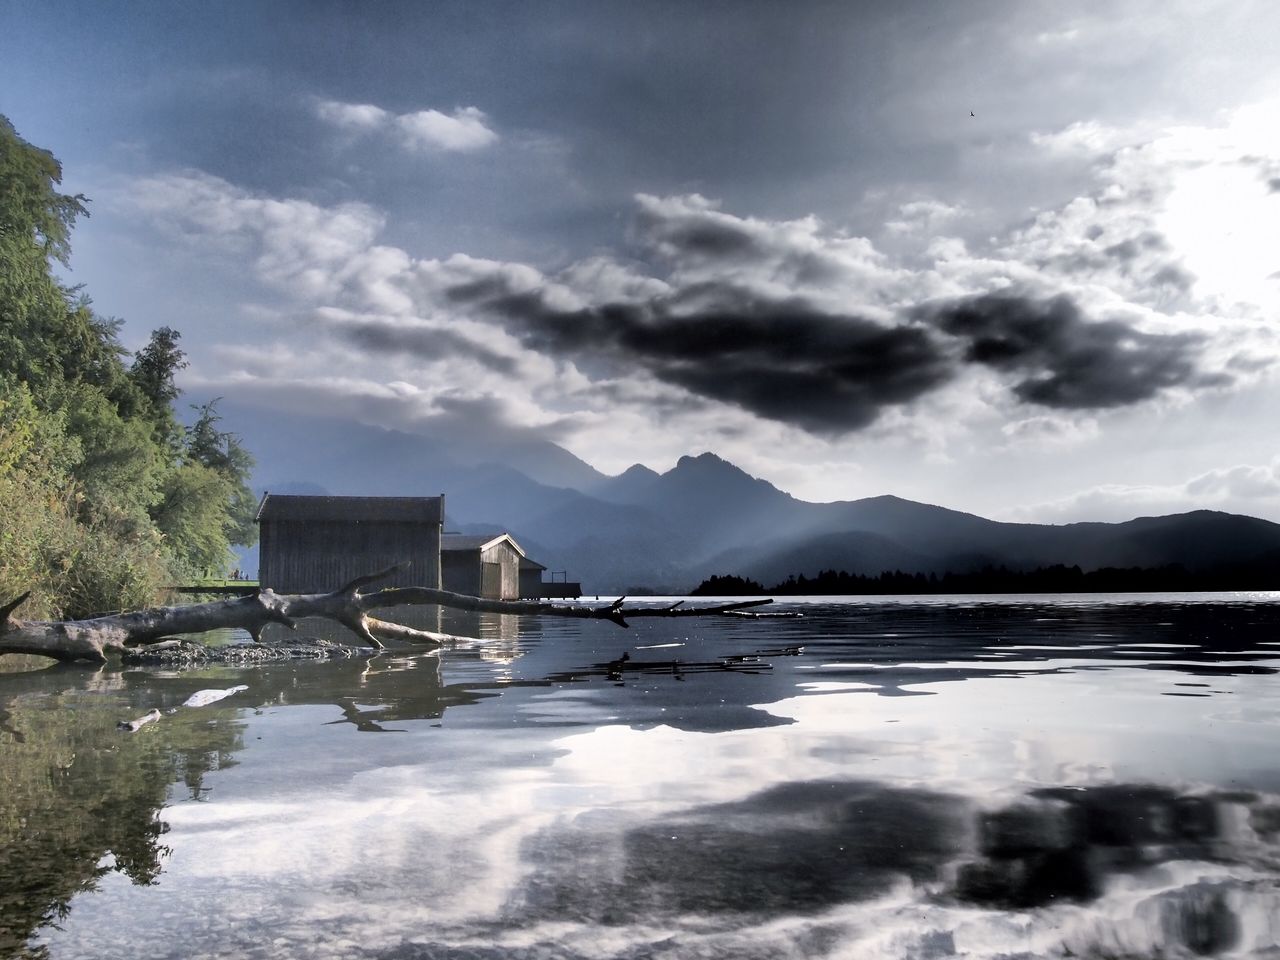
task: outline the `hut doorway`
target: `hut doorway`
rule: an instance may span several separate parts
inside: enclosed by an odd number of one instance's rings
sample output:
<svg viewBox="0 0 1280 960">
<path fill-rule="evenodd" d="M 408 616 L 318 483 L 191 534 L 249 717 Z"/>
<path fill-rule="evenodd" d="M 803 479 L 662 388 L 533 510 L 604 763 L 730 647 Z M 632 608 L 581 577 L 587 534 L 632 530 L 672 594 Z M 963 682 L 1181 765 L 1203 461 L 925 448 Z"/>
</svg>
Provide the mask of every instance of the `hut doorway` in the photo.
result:
<svg viewBox="0 0 1280 960">
<path fill-rule="evenodd" d="M 503 571 L 501 562 L 481 562 L 481 597 L 492 599 L 503 599 Z"/>
</svg>

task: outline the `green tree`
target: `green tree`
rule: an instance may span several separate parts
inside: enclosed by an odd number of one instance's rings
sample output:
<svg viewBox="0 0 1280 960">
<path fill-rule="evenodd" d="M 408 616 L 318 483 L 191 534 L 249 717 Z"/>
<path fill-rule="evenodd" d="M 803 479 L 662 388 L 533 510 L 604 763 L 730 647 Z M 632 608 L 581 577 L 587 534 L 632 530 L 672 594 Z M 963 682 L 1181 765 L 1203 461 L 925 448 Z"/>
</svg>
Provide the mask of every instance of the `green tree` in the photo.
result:
<svg viewBox="0 0 1280 960">
<path fill-rule="evenodd" d="M 231 483 L 218 472 L 195 462 L 187 462 L 170 471 L 164 479 L 162 499 L 153 512 L 154 522 L 166 539 L 168 549 L 185 577 L 200 577 L 218 574 L 226 570 L 230 559 L 229 542 L 227 536 L 227 507 L 231 493 Z"/>
<path fill-rule="evenodd" d="M 148 603 L 171 578 L 161 537 L 145 515 L 128 517 L 113 505 L 95 503 L 76 476 L 85 459 L 79 439 L 70 432 L 65 411 L 40 411 L 26 385 L 0 377 L 0 545 L 0 596 L 12 597 L 31 589 L 34 593 L 25 610 L 31 613 L 73 618 Z"/>
<path fill-rule="evenodd" d="M 57 395 L 57 405 L 64 410 L 69 428 L 80 441 L 84 457 L 74 473 L 88 500 L 86 510 L 114 513 L 137 524 L 147 524 L 151 510 L 161 501 L 165 473 L 173 467 L 173 457 L 167 446 L 157 445 L 151 423 L 147 419 L 125 418 L 100 391 L 83 384 L 68 384 Z"/>
<path fill-rule="evenodd" d="M 20 139 L 9 120 L 0 116 L 0 375 L 12 375 L 38 388 L 61 372 L 62 360 L 70 355 L 75 338 L 65 335 L 76 321 L 67 292 L 52 274 L 52 261 L 68 262 L 70 229 L 77 216 L 87 213 L 82 196 L 63 195 L 58 189 L 62 176 L 61 167 L 51 154 Z"/>
<path fill-rule="evenodd" d="M 253 462 L 234 436 L 219 430 L 215 403 L 205 405 L 192 429 L 184 432 L 175 416 L 176 374 L 188 365 L 176 329 L 161 326 L 130 360 L 120 341 L 121 320 L 98 316 L 84 290 L 59 283 L 53 267 L 70 261 L 70 232 L 78 216 L 88 215 L 84 196 L 60 193 L 62 168 L 51 154 L 22 140 L 8 120 L 0 116 L 0 600 L 33 589 L 29 610 L 66 618 L 153 602 L 163 586 L 181 575 L 226 569 L 230 543 L 251 543 L 253 499 L 246 482 Z"/>
<path fill-rule="evenodd" d="M 50 152 L 33 146 L 20 138 L 9 120 L 0 115 L 0 238 L 13 239 L 24 246 L 29 246 L 43 259 L 54 258 L 66 264 L 70 254 L 69 238 L 71 228 L 77 216 L 87 214 L 84 195 L 68 196 L 53 189 L 62 182 L 62 167 Z"/>
<path fill-rule="evenodd" d="M 235 435 L 218 429 L 221 418 L 217 411 L 218 397 L 202 405 L 191 405 L 198 417 L 185 431 L 185 447 L 179 465 L 164 477 L 161 500 L 152 513 L 156 525 L 166 537 L 175 558 L 186 575 L 201 576 L 225 571 L 231 557 L 230 545 L 250 545 L 256 538 L 256 526 L 253 521 L 256 502 L 247 483 L 254 461 Z"/>
<path fill-rule="evenodd" d="M 173 404 L 181 393 L 175 382 L 177 372 L 189 366 L 185 354 L 177 345 L 181 335 L 175 329 L 165 326 L 153 331 L 146 347 L 137 353 L 128 375 L 142 396 L 159 442 L 176 448 L 181 435 L 173 409 Z"/>
<path fill-rule="evenodd" d="M 217 425 L 222 419 L 216 409 L 220 396 L 202 405 L 192 405 L 192 409 L 198 412 L 197 420 L 186 430 L 187 458 L 215 471 L 229 482 L 231 489 L 224 528 L 227 539 L 231 545 L 249 546 L 257 540 L 257 528 L 254 521 L 257 501 L 248 483 L 255 462 L 251 454 L 243 447 L 235 434 L 218 430 Z"/>
</svg>

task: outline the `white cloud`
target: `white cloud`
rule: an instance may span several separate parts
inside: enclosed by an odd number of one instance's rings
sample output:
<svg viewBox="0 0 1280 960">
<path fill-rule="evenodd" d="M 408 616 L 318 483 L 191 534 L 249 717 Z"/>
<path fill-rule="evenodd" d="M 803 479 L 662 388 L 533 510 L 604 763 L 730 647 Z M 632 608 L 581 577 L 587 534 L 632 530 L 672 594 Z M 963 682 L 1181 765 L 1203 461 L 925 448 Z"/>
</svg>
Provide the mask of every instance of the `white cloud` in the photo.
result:
<svg viewBox="0 0 1280 960">
<path fill-rule="evenodd" d="M 733 215 L 720 209 L 720 204 L 697 194 L 659 197 L 640 193 L 636 198 L 640 242 L 669 267 L 668 281 L 675 287 L 694 287 L 703 283 L 732 283 L 758 294 L 775 297 L 804 296 L 830 309 L 888 319 L 895 307 L 942 293 L 931 276 L 893 264 L 869 239 L 833 228 L 814 215 L 792 220 L 771 220 Z"/>
<path fill-rule="evenodd" d="M 1272 276 L 1280 265 L 1280 194 L 1270 188 L 1270 180 L 1280 168 L 1280 138 L 1274 122 L 1280 99 L 1234 110 L 1220 125 L 1118 130 L 1092 122 L 1076 123 L 1061 131 L 1032 135 L 1032 141 L 1048 155 L 1071 151 L 1094 158 L 1098 183 L 1096 192 L 1039 215 L 1003 247 L 1007 256 L 1034 263 L 1060 276 L 1104 286 L 1131 301 L 1166 311 L 1191 308 L 1199 313 L 1251 318 L 1280 311 L 1280 282 Z"/>
<path fill-rule="evenodd" d="M 1183 486 L 1187 493 L 1198 499 L 1206 498 L 1219 502 L 1230 500 L 1256 500 L 1280 503 L 1280 455 L 1266 465 L 1240 465 L 1208 472 L 1190 480 Z"/>
<path fill-rule="evenodd" d="M 1183 482 L 1166 485 L 1154 484 L 1105 484 L 1092 487 L 1066 497 L 1022 507 L 1010 512 L 1009 519 L 1034 520 L 1038 522 L 1123 521 L 1142 515 L 1163 515 L 1198 509 L 1214 509 L 1257 516 L 1275 516 L 1280 510 L 1280 455 L 1267 464 L 1240 464 L 1208 471 Z"/>
<path fill-rule="evenodd" d="M 319 101 L 316 105 L 316 113 L 322 120 L 339 127 L 351 130 L 366 132 L 376 129 L 392 119 L 391 113 L 372 104 L 351 104 L 334 101 Z"/>
<path fill-rule="evenodd" d="M 422 153 L 453 152 L 471 152 L 485 148 L 498 141 L 499 135 L 489 126 L 486 114 L 474 106 L 456 107 L 450 115 L 431 108 L 398 115 L 372 104 L 354 104 L 328 100 L 316 100 L 313 108 L 319 119 L 352 135 L 390 134 L 408 151 Z"/>
<path fill-rule="evenodd" d="M 934 239 L 940 229 L 965 215 L 966 211 L 963 206 L 947 204 L 937 200 L 926 199 L 910 201 L 899 206 L 897 219 L 887 221 L 885 227 L 889 232 L 901 234 L 922 233 Z"/>
<path fill-rule="evenodd" d="M 394 120 L 409 147 L 424 151 L 440 150 L 464 152 L 478 150 L 497 141 L 498 135 L 486 125 L 487 118 L 483 112 L 474 107 L 456 108 L 450 116 L 435 110 L 425 110 L 399 116 Z"/>
<path fill-rule="evenodd" d="M 127 191 L 127 202 L 167 233 L 193 245 L 212 246 L 218 251 L 248 254 L 260 279 L 303 299 L 337 297 L 344 286 L 343 270 L 370 254 L 374 240 L 385 224 L 385 215 L 364 204 L 348 203 L 328 208 L 309 201 L 260 197 L 217 177 L 196 170 L 133 180 Z"/>
<path fill-rule="evenodd" d="M 1047 132 L 1034 132 L 1029 136 L 1033 145 L 1051 153 L 1093 157 L 1114 151 L 1124 146 L 1142 142 L 1143 138 L 1134 131 L 1110 126 L 1092 120 L 1075 122 L 1060 130 Z"/>
<path fill-rule="evenodd" d="M 1042 446 L 1074 445 L 1096 438 L 1100 432 L 1097 418 L 1089 416 L 1074 418 L 1055 416 L 1037 416 L 1009 422 L 1002 427 L 1001 431 L 1011 442 L 1021 446 L 1029 445 Z"/>
</svg>

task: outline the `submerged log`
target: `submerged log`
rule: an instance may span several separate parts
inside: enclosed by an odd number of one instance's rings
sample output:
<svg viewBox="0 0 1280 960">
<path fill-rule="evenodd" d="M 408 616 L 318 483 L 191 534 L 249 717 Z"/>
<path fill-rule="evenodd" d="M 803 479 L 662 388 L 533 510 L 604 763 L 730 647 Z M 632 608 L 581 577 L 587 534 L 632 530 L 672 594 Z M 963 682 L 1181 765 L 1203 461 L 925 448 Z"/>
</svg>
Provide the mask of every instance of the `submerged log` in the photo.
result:
<svg viewBox="0 0 1280 960">
<path fill-rule="evenodd" d="M 246 666 L 293 660 L 331 660 L 370 656 L 379 652 L 375 648 L 344 643 L 311 636 L 292 635 L 279 639 L 273 638 L 259 642 L 210 645 L 193 638 L 163 641 L 129 648 L 121 654 L 122 662 L 129 666 L 185 668 L 215 664 Z"/>
<path fill-rule="evenodd" d="M 373 618 L 368 611 L 406 605 L 435 605 L 470 611 L 608 620 L 624 628 L 628 617 L 724 615 L 773 601 L 765 599 L 691 608 L 623 608 L 625 597 L 601 607 L 559 605 L 545 602 L 489 600 L 426 587 L 387 588 L 366 593 L 363 589 L 403 567 L 399 566 L 355 579 L 334 592 L 317 594 L 277 594 L 268 588 L 249 596 L 186 606 L 159 607 L 83 620 L 59 621 L 25 621 L 12 615 L 30 594 L 25 594 L 0 608 L 0 654 L 33 654 L 63 661 L 105 662 L 110 655 L 161 644 L 172 650 L 171 637 L 228 628 L 246 630 L 258 643 L 266 626 L 274 622 L 296 630 L 297 621 L 306 618 L 328 619 L 346 627 L 370 648 L 382 648 L 384 639 L 441 647 L 455 641 L 471 640 L 412 628 Z"/>
</svg>

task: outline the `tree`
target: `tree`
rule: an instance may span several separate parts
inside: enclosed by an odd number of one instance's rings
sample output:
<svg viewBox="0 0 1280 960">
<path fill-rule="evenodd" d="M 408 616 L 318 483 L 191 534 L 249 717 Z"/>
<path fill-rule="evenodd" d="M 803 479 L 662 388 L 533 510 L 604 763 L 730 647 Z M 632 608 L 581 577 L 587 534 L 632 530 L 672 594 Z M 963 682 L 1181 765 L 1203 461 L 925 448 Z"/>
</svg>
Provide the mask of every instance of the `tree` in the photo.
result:
<svg viewBox="0 0 1280 960">
<path fill-rule="evenodd" d="M 175 382 L 176 372 L 189 366 L 185 354 L 177 345 L 181 333 L 167 326 L 154 330 L 146 347 L 137 353 L 129 372 L 130 378 L 141 394 L 148 408 L 158 442 L 176 447 L 180 433 L 173 410 L 173 403 L 181 393 Z"/>
<path fill-rule="evenodd" d="M 243 447 L 235 434 L 218 430 L 217 425 L 222 419 L 215 408 L 222 398 L 218 397 L 202 405 L 192 405 L 192 409 L 198 412 L 197 420 L 186 430 L 187 459 L 219 473 L 229 484 L 229 494 L 226 500 L 226 514 L 223 526 L 227 541 L 233 545 L 250 546 L 257 540 L 257 527 L 254 521 L 256 510 L 256 499 L 248 483 L 254 464 L 253 456 Z"/>
<path fill-rule="evenodd" d="M 231 486 L 228 480 L 216 471 L 195 462 L 185 462 L 167 473 L 164 482 L 162 499 L 151 514 L 156 526 L 166 538 L 169 552 L 176 562 L 182 579 L 207 577 L 226 570 L 230 557 L 227 530 L 227 507 L 231 494 Z"/>
<path fill-rule="evenodd" d="M 57 188 L 62 178 L 61 167 L 51 154 L 22 140 L 7 119 L 0 115 L 0 375 L 11 375 L 38 388 L 60 372 L 62 359 L 72 354 L 64 332 L 75 321 L 65 290 L 52 274 L 51 261 L 66 263 L 69 256 L 69 232 L 77 216 L 87 214 L 83 196 L 61 194 Z"/>
<path fill-rule="evenodd" d="M 61 166 L 51 153 L 33 146 L 20 138 L 10 120 L 0 115 L 0 240 L 13 240 L 24 246 L 29 246 L 43 258 L 51 257 L 66 264 L 69 256 L 69 235 L 76 216 L 87 215 L 84 195 L 71 196 L 58 193 L 54 188 L 62 179 Z"/>
</svg>

